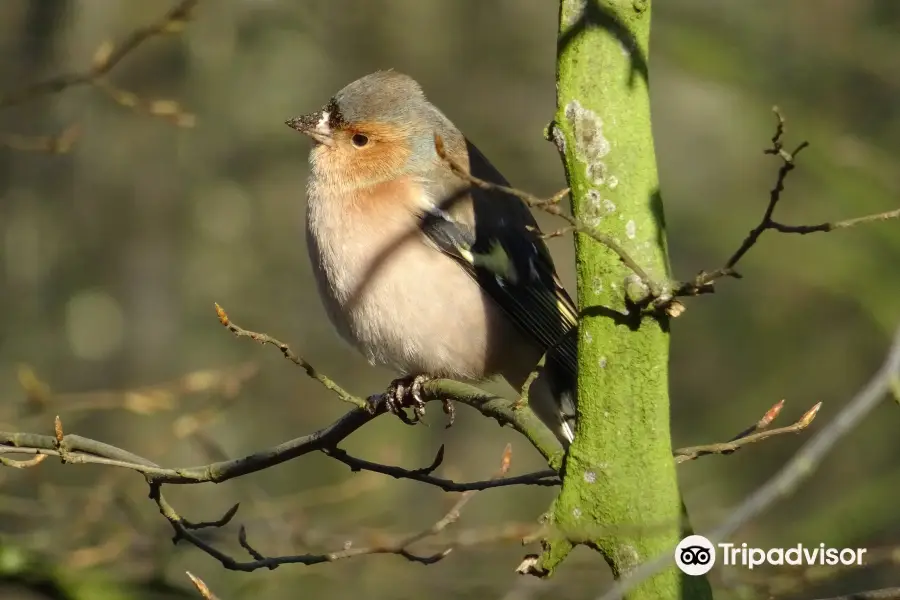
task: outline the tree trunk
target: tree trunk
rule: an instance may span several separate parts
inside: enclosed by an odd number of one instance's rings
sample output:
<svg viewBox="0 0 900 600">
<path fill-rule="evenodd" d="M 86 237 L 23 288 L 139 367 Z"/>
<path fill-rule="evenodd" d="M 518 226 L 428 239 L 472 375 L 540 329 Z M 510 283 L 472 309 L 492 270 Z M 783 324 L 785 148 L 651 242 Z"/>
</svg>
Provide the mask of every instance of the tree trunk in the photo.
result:
<svg viewBox="0 0 900 600">
<path fill-rule="evenodd" d="M 682 535 L 682 508 L 671 447 L 668 386 L 669 321 L 665 315 L 641 315 L 625 298 L 646 295 L 646 288 L 609 248 L 582 234 L 575 235 L 579 304 L 583 314 L 579 335 L 579 401 L 577 435 L 565 462 L 562 489 L 552 511 L 552 520 L 570 539 L 549 539 L 539 565 L 551 572 L 570 552 L 573 541 L 587 544 L 602 552 L 617 578 L 625 576 L 638 565 L 674 549 Z M 664 221 L 651 128 L 647 62 L 651 6 L 650 0 L 561 0 L 557 74 L 558 110 L 550 131 L 564 158 L 575 217 L 615 240 L 655 282 L 665 285 L 669 277 Z M 673 566 L 637 587 L 629 598 L 711 598 L 706 578 L 685 576 Z"/>
</svg>

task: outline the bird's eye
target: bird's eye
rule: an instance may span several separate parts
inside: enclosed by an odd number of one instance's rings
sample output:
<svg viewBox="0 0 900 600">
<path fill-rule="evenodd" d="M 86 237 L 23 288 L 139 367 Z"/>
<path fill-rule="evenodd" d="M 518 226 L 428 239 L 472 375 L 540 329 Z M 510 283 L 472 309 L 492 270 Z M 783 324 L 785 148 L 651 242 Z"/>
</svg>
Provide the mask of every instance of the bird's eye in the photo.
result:
<svg viewBox="0 0 900 600">
<path fill-rule="evenodd" d="M 361 148 L 367 145 L 370 139 L 365 135 L 358 133 L 352 136 L 351 140 L 354 146 L 358 148 Z"/>
</svg>

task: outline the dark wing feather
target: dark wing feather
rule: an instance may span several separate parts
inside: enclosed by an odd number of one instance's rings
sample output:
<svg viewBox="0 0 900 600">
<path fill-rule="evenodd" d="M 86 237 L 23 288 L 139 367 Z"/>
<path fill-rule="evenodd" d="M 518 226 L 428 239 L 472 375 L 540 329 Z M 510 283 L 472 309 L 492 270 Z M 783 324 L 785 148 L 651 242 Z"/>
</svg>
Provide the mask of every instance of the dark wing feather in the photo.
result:
<svg viewBox="0 0 900 600">
<path fill-rule="evenodd" d="M 568 335 L 577 325 L 577 308 L 559 280 L 552 259 L 530 210 L 520 199 L 505 193 L 475 188 L 470 190 L 457 184 L 456 189 L 430 189 L 429 193 L 439 200 L 440 209 L 423 215 L 421 225 L 423 232 L 437 248 L 457 261 L 523 332 L 545 350 L 554 348 L 554 359 L 573 375 L 576 371 L 576 344 L 574 335 Z M 473 176 L 501 185 L 509 186 L 502 175 L 493 168 L 473 144 L 466 141 Z"/>
</svg>

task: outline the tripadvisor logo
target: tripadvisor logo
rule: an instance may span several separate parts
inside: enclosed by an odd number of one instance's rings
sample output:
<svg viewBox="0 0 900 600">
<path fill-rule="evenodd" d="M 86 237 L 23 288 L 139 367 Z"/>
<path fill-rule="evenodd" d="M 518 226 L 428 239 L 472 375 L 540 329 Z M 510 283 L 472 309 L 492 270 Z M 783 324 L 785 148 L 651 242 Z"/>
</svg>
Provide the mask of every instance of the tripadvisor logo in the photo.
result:
<svg viewBox="0 0 900 600">
<path fill-rule="evenodd" d="M 675 561 L 680 570 L 686 574 L 694 576 L 705 575 L 718 561 L 721 566 L 739 566 L 751 569 L 764 565 L 779 566 L 860 566 L 864 564 L 863 557 L 868 549 L 862 548 L 838 548 L 828 547 L 823 543 L 817 546 L 807 547 L 800 544 L 786 548 L 771 548 L 767 550 L 748 546 L 747 544 L 721 543 L 714 545 L 705 536 L 692 535 L 681 540 L 674 552 Z"/>
</svg>

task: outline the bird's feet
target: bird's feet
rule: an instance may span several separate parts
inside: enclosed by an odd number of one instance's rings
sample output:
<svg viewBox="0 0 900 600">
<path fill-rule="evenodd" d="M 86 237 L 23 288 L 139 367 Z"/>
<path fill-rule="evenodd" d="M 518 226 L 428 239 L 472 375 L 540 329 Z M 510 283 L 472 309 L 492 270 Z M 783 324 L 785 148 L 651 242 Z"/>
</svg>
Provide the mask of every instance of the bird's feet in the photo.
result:
<svg viewBox="0 0 900 600">
<path fill-rule="evenodd" d="M 434 378 L 423 374 L 401 377 L 392 381 L 387 390 L 382 396 L 388 411 L 398 416 L 404 423 L 412 425 L 421 421 L 425 413 L 425 402 L 422 397 L 422 386 Z M 405 408 L 412 408 L 412 418 L 407 413 Z"/>
<path fill-rule="evenodd" d="M 425 414 L 425 401 L 422 396 L 424 384 L 437 379 L 429 375 L 419 374 L 414 376 L 410 375 L 398 378 L 392 381 L 387 390 L 382 394 L 369 397 L 370 404 L 373 411 L 378 401 L 383 401 L 388 411 L 395 415 L 408 425 L 414 425 L 421 421 Z M 450 399 L 442 399 L 443 410 L 448 416 L 448 428 L 452 425 L 455 419 L 455 408 Z M 412 417 L 406 411 L 407 407 L 412 409 Z"/>
</svg>

